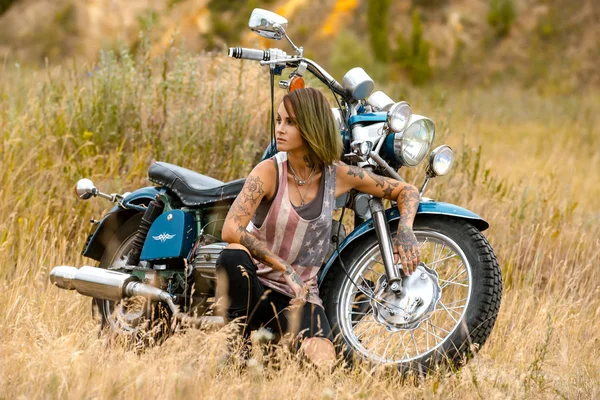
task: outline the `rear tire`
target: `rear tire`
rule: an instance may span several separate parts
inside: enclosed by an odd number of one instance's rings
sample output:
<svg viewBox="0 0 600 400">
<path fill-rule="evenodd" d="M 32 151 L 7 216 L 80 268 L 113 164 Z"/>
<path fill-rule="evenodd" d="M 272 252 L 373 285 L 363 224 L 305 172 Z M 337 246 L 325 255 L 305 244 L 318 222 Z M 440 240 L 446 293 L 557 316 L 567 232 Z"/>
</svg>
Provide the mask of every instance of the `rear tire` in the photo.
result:
<svg viewBox="0 0 600 400">
<path fill-rule="evenodd" d="M 167 307 L 158 303 L 152 303 L 141 297 L 119 300 L 115 301 L 93 298 L 92 303 L 93 313 L 97 318 L 103 331 L 116 336 L 124 338 L 137 345 L 150 345 L 167 337 L 171 332 L 171 314 Z M 134 215 L 121 226 L 108 244 L 99 264 L 99 268 L 107 269 L 114 266 L 120 262 L 124 262 L 131 248 L 132 243 L 139 226 L 143 213 Z"/>
<path fill-rule="evenodd" d="M 373 302 L 363 301 L 368 298 L 363 293 L 353 294 L 357 289 L 347 277 L 338 261 L 327 275 L 322 286 L 322 296 L 328 318 L 341 347 L 348 360 L 357 358 L 371 362 L 395 365 L 402 373 L 413 372 L 419 374 L 426 374 L 439 365 L 459 366 L 486 342 L 496 321 L 500 306 L 502 290 L 501 272 L 495 255 L 487 240 L 479 230 L 463 220 L 441 216 L 417 218 L 413 229 L 422 247 L 423 262 L 439 274 L 438 282 L 441 288 L 441 298 L 434 311 L 415 327 L 399 329 L 373 317 Z M 367 274 L 373 275 L 379 264 L 372 263 L 380 257 L 376 233 L 372 232 L 342 254 L 348 273 L 363 290 L 374 292 L 374 279 L 369 279 Z M 401 355 L 393 357 L 389 352 L 392 347 Z M 363 320 L 368 329 L 359 330 Z M 396 222 L 391 224 L 392 231 L 396 232 Z M 377 344 L 381 337 L 383 341 L 381 345 Z M 367 345 L 371 340 L 375 345 Z"/>
</svg>

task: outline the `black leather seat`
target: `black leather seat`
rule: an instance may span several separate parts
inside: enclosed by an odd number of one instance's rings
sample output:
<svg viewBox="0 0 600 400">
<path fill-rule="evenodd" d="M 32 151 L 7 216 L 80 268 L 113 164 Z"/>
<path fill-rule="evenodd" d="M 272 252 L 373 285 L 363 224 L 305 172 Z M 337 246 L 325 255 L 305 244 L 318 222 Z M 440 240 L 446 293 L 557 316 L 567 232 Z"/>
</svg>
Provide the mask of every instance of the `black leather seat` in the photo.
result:
<svg viewBox="0 0 600 400">
<path fill-rule="evenodd" d="M 245 178 L 240 179 L 227 183 L 222 182 L 218 180 L 175 165 L 163 162 L 154 162 L 148 172 L 149 180 L 155 183 L 168 188 L 177 194 L 184 205 L 189 206 L 197 206 L 212 203 L 217 201 L 235 198 L 241 190 L 245 182 Z"/>
</svg>

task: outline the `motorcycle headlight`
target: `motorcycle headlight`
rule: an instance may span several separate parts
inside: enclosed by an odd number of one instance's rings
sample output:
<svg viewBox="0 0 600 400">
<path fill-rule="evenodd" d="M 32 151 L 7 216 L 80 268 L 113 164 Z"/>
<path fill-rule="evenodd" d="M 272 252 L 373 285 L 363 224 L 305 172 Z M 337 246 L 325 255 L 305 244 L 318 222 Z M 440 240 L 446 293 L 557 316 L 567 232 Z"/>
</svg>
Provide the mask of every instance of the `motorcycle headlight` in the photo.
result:
<svg viewBox="0 0 600 400">
<path fill-rule="evenodd" d="M 403 101 L 403 102 L 396 103 L 392 106 L 388 112 L 387 119 L 388 125 L 390 129 L 394 132 L 399 132 L 403 131 L 406 127 L 409 120 L 412 114 L 410 106 L 408 103 Z"/>
<path fill-rule="evenodd" d="M 453 152 L 451 148 L 447 145 L 443 145 L 438 147 L 431 152 L 427 174 L 432 177 L 438 176 L 442 176 L 448 173 L 453 163 Z"/>
<path fill-rule="evenodd" d="M 394 138 L 394 151 L 396 158 L 402 162 L 402 164 L 410 167 L 418 165 L 426 156 L 434 139 L 435 133 L 435 129 L 433 121 L 425 117 L 413 114 L 408 122 L 408 126 L 403 132 L 395 133 Z"/>
</svg>

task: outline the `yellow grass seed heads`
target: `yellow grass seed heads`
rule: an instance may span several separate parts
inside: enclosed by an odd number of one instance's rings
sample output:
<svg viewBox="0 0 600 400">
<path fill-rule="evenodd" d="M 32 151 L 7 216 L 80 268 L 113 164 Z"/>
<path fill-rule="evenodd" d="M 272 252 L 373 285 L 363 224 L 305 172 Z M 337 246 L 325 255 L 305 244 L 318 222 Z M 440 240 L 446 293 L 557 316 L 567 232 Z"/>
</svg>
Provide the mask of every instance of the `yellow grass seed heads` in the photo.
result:
<svg viewBox="0 0 600 400">
<path fill-rule="evenodd" d="M 13 64 L 0 67 L 0 295 L 0 398 L 169 398 L 296 398 L 300 399 L 411 398 L 600 398 L 600 118 L 597 112 L 600 96 L 592 92 L 560 97 L 545 97 L 509 87 L 451 91 L 408 89 L 405 93 L 414 111 L 434 118 L 439 133 L 435 145 L 449 143 L 458 157 L 450 175 L 433 180 L 426 196 L 464 206 L 487 219 L 491 227 L 485 233 L 495 250 L 503 272 L 505 290 L 498 320 L 489 340 L 460 372 L 441 371 L 423 380 L 403 380 L 392 371 L 361 364 L 327 373 L 319 372 L 282 347 L 270 349 L 267 354 L 253 350 L 248 364 L 236 354 L 235 336 L 228 327 L 215 331 L 185 330 L 174 335 L 163 344 L 139 351 L 99 333 L 96 322 L 91 316 L 91 299 L 50 286 L 47 273 L 56 265 L 83 265 L 93 263 L 80 255 L 89 227 L 88 219 L 101 217 L 111 205 L 103 200 L 78 201 L 72 193 L 75 180 L 88 176 L 105 192 L 126 192 L 147 185 L 146 172 L 153 159 L 170 162 L 225 181 L 245 176 L 257 162 L 269 139 L 268 74 L 256 64 L 205 54 L 197 56 L 170 49 L 168 59 L 154 60 L 125 51 L 104 53 L 97 66 L 67 65 L 34 72 Z M 423 167 L 400 172 L 417 185 L 423 181 Z M 394 88 L 383 89 L 395 97 Z"/>
</svg>

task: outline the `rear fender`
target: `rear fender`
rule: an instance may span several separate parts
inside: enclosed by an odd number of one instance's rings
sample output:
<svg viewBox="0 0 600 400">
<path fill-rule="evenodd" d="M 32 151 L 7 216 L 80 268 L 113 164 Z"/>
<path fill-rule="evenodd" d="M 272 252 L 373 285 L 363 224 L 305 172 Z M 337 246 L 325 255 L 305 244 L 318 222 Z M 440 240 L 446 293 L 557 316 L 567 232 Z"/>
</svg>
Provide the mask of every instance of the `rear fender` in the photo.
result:
<svg viewBox="0 0 600 400">
<path fill-rule="evenodd" d="M 479 216 L 467 209 L 449 203 L 430 201 L 420 202 L 415 220 L 427 215 L 442 215 L 467 221 L 481 231 L 485 230 L 490 226 L 487 222 Z M 329 271 L 338 258 L 340 253 L 343 255 L 345 250 L 351 247 L 351 244 L 358 241 L 361 237 L 370 233 L 374 233 L 374 224 L 371 218 L 354 229 L 339 245 L 339 251 L 334 251 L 321 270 L 318 277 L 319 287 Z M 399 220 L 399 212 L 397 208 L 393 207 L 386 210 L 386 218 L 389 223 Z"/>
<path fill-rule="evenodd" d="M 99 222 L 95 223 L 90 232 L 87 239 L 82 252 L 83 256 L 91 258 L 99 262 L 109 242 L 122 225 L 134 215 L 145 211 L 146 207 L 159 193 L 159 189 L 154 187 L 147 187 L 135 191 L 126 196 L 120 204 L 112 208 Z"/>
</svg>

